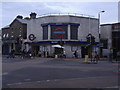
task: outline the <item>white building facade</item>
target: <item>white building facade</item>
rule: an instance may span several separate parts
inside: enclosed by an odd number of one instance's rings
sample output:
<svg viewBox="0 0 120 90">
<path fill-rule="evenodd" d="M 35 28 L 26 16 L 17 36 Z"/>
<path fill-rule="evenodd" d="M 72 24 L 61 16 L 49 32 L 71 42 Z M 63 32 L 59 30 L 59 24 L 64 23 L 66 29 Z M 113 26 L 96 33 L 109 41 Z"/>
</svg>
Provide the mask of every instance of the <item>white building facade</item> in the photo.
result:
<svg viewBox="0 0 120 90">
<path fill-rule="evenodd" d="M 54 45 L 59 45 L 60 43 L 64 44 L 61 46 L 62 50 L 62 51 L 64 51 L 66 55 L 66 57 L 73 57 L 73 52 L 77 51 L 77 54 L 79 58 L 84 57 L 87 53 L 88 55 L 88 51 L 87 47 L 88 43 L 87 42 L 86 37 L 90 34 L 95 37 L 95 42 L 98 43 L 99 41 L 98 24 L 99 24 L 98 19 L 94 18 L 78 16 L 64 15 L 55 15 L 45 16 L 37 18 L 35 17 L 36 15 L 37 14 L 33 13 L 33 18 L 30 19 L 27 24 L 27 40 L 25 40 L 25 42 L 27 50 L 32 49 L 36 56 L 39 52 L 48 52 L 49 56 L 55 56 L 53 55 L 58 54 L 57 52 L 61 51 L 59 48 L 61 47 L 54 47 Z M 95 49 L 98 51 L 98 48 L 96 43 Z"/>
<path fill-rule="evenodd" d="M 105 56 L 109 57 L 110 52 L 111 53 L 115 54 L 113 53 L 120 52 L 120 46 L 119 48 L 120 44 L 120 23 L 114 23 L 112 24 L 105 24 L 101 25 L 101 43 L 103 43 L 103 47 L 102 52 L 103 56 Z"/>
</svg>

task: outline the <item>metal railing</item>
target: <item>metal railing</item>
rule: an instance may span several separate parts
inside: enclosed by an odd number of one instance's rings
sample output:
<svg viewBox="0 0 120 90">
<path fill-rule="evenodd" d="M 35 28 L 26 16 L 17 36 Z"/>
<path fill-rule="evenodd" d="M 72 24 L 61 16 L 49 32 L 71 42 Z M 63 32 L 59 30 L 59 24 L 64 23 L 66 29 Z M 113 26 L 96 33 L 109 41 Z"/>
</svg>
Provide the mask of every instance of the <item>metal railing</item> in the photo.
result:
<svg viewBox="0 0 120 90">
<path fill-rule="evenodd" d="M 84 14 L 74 13 L 46 13 L 48 14 L 43 14 L 39 15 L 38 13 L 39 18 L 40 17 L 51 16 L 66 16 L 70 15 L 71 16 L 78 16 L 82 17 L 95 18 L 95 16 L 91 15 Z"/>
</svg>

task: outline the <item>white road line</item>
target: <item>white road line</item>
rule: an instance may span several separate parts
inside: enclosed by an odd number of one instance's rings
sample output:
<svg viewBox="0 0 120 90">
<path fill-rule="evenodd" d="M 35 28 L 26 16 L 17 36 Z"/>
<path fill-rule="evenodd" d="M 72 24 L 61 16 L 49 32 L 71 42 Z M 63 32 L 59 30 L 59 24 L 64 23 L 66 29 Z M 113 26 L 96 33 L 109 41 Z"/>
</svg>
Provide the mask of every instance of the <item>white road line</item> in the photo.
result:
<svg viewBox="0 0 120 90">
<path fill-rule="evenodd" d="M 18 85 L 26 83 L 31 83 L 35 82 L 39 83 L 44 82 L 57 81 L 65 80 L 69 80 L 82 79 L 87 79 L 85 78 L 72 78 L 68 79 L 60 79 L 48 80 L 36 81 L 23 82 L 14 83 L 8 84 L 6 85 Z M 86 77 L 89 78 L 105 78 L 103 77 Z M 115 87 L 119 87 L 117 86 L 112 86 Z M 105 87 L 108 88 L 112 88 L 110 87 Z M 26 79 L 24 80 L 28 80 L 30 79 Z"/>
<path fill-rule="evenodd" d="M 48 82 L 51 80 L 46 80 Z"/>
<path fill-rule="evenodd" d="M 107 88 L 120 88 L 120 86 L 111 86 L 109 87 L 104 87 Z"/>
<path fill-rule="evenodd" d="M 22 82 L 18 82 L 18 83 L 6 84 L 9 85 L 17 85 L 24 84 Z"/>
<path fill-rule="evenodd" d="M 35 81 L 39 83 L 42 81 Z"/>
<path fill-rule="evenodd" d="M 30 81 L 32 79 L 24 79 L 24 81 Z"/>
<path fill-rule="evenodd" d="M 9 74 L 7 73 L 9 72 L 5 72 L 1 74 L 0 75 L 0 76 L 5 75 Z"/>
</svg>

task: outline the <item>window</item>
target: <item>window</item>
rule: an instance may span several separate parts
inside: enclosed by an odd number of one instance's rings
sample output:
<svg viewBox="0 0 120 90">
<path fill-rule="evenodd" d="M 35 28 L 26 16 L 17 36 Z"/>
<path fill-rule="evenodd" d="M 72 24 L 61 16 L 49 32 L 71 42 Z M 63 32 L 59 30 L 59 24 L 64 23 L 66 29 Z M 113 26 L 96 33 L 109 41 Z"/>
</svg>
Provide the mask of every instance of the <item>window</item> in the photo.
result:
<svg viewBox="0 0 120 90">
<path fill-rule="evenodd" d="M 8 38 L 9 34 L 7 33 L 6 37 Z"/>
<path fill-rule="evenodd" d="M 78 50 L 78 46 L 71 46 L 71 51 L 73 52 L 77 50 Z"/>
<path fill-rule="evenodd" d="M 71 39 L 76 40 L 78 39 L 78 26 L 76 25 L 71 25 L 70 28 L 70 33 Z"/>
<path fill-rule="evenodd" d="M 68 25 L 51 25 L 51 39 L 62 39 L 60 38 L 64 39 L 67 39 L 68 37 Z"/>
<path fill-rule="evenodd" d="M 4 33 L 3 38 L 5 38 L 6 34 L 5 35 Z"/>
<path fill-rule="evenodd" d="M 105 40 L 101 40 L 101 43 L 103 43 L 103 49 L 107 49 L 108 47 L 108 40 L 107 39 Z"/>
<path fill-rule="evenodd" d="M 43 40 L 44 40 L 48 39 L 48 26 L 43 26 Z"/>
</svg>

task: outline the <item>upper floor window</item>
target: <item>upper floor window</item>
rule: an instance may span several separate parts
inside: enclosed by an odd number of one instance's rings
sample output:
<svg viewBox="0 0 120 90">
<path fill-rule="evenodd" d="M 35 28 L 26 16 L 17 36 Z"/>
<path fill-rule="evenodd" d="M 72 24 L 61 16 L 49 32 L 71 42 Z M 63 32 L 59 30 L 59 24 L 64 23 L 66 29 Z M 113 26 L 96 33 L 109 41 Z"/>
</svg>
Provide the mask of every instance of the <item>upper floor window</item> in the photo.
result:
<svg viewBox="0 0 120 90">
<path fill-rule="evenodd" d="M 70 28 L 70 33 L 71 39 L 76 40 L 78 39 L 78 25 L 71 25 Z"/>
<path fill-rule="evenodd" d="M 68 37 L 68 25 L 51 25 L 51 39 L 62 39 L 60 38 L 64 39 L 67 39 Z"/>
<path fill-rule="evenodd" d="M 44 40 L 48 39 L 48 26 L 43 26 L 43 40 Z"/>
</svg>

